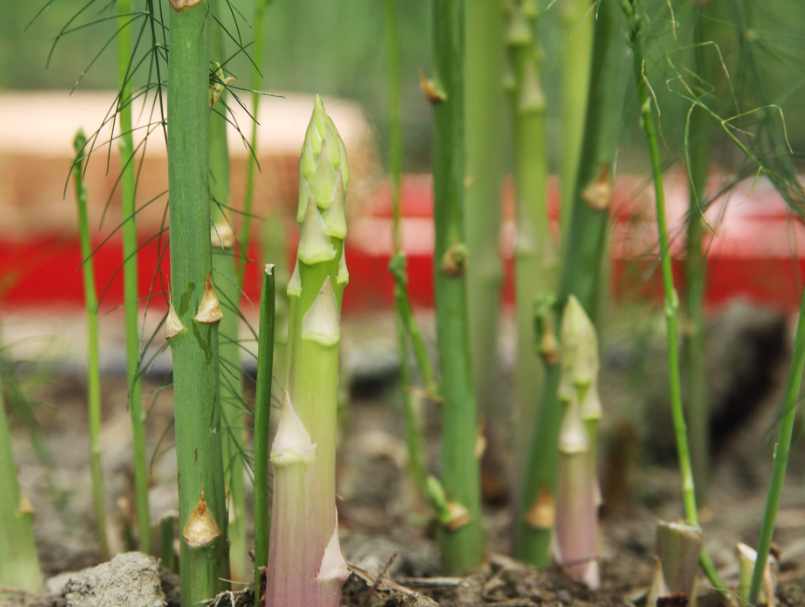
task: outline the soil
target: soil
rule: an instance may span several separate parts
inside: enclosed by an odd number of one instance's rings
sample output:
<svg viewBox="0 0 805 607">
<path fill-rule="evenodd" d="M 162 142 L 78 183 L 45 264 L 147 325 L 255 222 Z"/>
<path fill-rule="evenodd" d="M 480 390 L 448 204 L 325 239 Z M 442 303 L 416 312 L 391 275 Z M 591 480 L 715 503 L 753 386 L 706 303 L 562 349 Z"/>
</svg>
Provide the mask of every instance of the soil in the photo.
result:
<svg viewBox="0 0 805 607">
<path fill-rule="evenodd" d="M 559 568 L 539 572 L 507 556 L 510 551 L 513 486 L 514 450 L 518 440 L 515 428 L 487 424 L 488 447 L 484 467 L 484 517 L 488 527 L 488 552 L 483 571 L 471 576 L 446 578 L 440 575 L 437 545 L 424 505 L 416 496 L 405 471 L 406 451 L 402 433 L 391 318 L 380 317 L 346 325 L 343 361 L 347 377 L 338 476 L 341 546 L 353 572 L 343 591 L 342 606 L 470 607 L 477 606 L 523 607 L 608 606 L 639 604 L 650 582 L 656 521 L 680 517 L 680 479 L 665 450 L 671 433 L 665 413 L 663 340 L 655 318 L 649 315 L 643 333 L 636 334 L 634 316 L 627 331 L 615 322 L 607 340 L 601 390 L 607 418 L 602 426 L 601 478 L 604 495 L 601 552 L 602 589 L 595 592 L 567 577 Z M 788 359 L 788 326 L 773 314 L 761 323 L 756 310 L 749 307 L 713 324 L 710 380 L 714 387 L 715 469 L 708 487 L 709 504 L 701 513 L 707 547 L 724 578 L 734 587 L 737 581 L 736 542 L 756 543 L 770 474 L 772 438 Z M 24 492 L 36 506 L 35 530 L 43 569 L 48 578 L 100 565 L 94 539 L 89 483 L 85 402 L 86 386 L 81 374 L 55 366 L 46 382 L 35 390 L 36 397 L 55 406 L 36 410 L 55 465 L 49 468 L 23 425 L 16 425 L 14 445 Z M 103 381 L 104 423 L 102 440 L 109 526 L 113 554 L 133 550 L 132 479 L 125 378 L 107 373 Z M 805 488 L 800 481 L 805 470 L 805 447 L 798 441 L 794 448 L 774 539 L 781 553 L 779 599 L 782 605 L 805 605 Z M 177 507 L 173 449 L 171 388 L 159 390 L 166 378 L 152 375 L 145 382 L 144 391 L 160 394 L 148 418 L 149 453 L 158 447 L 152 470 L 152 520 L 157 521 Z M 77 580 L 98 579 L 99 572 L 60 577 L 49 584 L 50 596 L 13 595 L 0 604 L 83 607 L 77 596 L 95 591 Z M 489 419 L 510 419 L 513 344 L 510 322 L 501 340 L 500 403 L 486 403 Z M 178 578 L 157 565 L 138 563 L 143 575 L 117 574 L 119 583 L 152 585 L 157 571 L 161 579 L 154 604 L 178 604 Z M 437 473 L 439 417 L 436 407 L 423 403 L 423 420 L 428 438 L 428 461 Z M 237 591 L 218 598 L 218 604 L 252 604 L 252 589 L 240 584 Z M 702 580 L 698 605 L 720 605 L 724 600 Z M 94 606 L 125 604 L 107 596 Z"/>
</svg>

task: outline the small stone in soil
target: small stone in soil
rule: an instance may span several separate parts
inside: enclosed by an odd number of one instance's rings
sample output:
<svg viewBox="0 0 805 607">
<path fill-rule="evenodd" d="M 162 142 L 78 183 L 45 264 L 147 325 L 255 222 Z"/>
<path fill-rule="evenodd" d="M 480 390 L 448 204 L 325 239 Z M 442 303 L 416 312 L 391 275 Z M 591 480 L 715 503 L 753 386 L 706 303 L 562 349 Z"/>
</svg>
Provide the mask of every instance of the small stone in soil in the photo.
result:
<svg viewBox="0 0 805 607">
<path fill-rule="evenodd" d="M 556 599 L 560 601 L 563 605 L 569 605 L 574 601 L 569 591 L 563 589 L 556 592 Z"/>
</svg>

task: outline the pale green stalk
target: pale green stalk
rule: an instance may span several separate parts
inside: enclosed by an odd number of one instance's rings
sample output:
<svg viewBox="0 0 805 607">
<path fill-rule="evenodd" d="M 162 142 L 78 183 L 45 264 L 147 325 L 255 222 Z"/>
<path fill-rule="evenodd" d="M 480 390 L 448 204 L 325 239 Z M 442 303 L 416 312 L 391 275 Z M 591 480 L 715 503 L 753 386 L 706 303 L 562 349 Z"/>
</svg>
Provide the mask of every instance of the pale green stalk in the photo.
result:
<svg viewBox="0 0 805 607">
<path fill-rule="evenodd" d="M 21 492 L 11 445 L 11 437 L 2 396 L 2 385 L 0 385 L 0 587 L 33 592 L 41 590 L 43 580 L 36 549 L 32 525 L 33 511 Z M 4 596 L 0 590 L 0 600 Z"/>
<path fill-rule="evenodd" d="M 655 194 L 655 199 L 663 284 L 665 298 L 664 309 L 666 317 L 669 389 L 682 485 L 685 516 L 692 525 L 699 525 L 695 491 L 680 384 L 677 310 L 680 304 L 674 285 L 671 256 L 669 246 L 663 182 L 663 171 L 645 71 L 645 37 L 641 0 L 622 0 L 621 5 L 627 17 L 629 29 L 629 40 L 633 53 L 633 64 L 642 126 L 646 136 L 650 155 Z M 701 560 L 703 568 L 715 587 L 721 589 L 725 588 L 706 551 L 702 550 Z"/>
<path fill-rule="evenodd" d="M 270 506 L 269 453 L 271 398 L 272 394 L 275 328 L 275 286 L 274 265 L 268 264 L 265 269 L 260 304 L 256 389 L 254 423 L 254 525 L 255 547 L 255 605 L 258 607 L 261 581 L 260 567 L 268 567 L 269 537 L 271 518 L 269 510 Z"/>
<path fill-rule="evenodd" d="M 271 460 L 275 473 L 266 604 L 287 607 L 338 607 L 341 586 L 348 573 L 338 548 L 335 478 L 340 332 L 340 299 L 349 277 L 342 254 L 346 234 L 345 203 L 348 180 L 348 161 L 341 137 L 325 110 L 321 98 L 317 96 L 303 146 L 300 162 L 300 192 L 298 218 L 302 222 L 297 257 L 297 267 L 288 287 L 291 310 L 289 329 L 290 357 L 287 362 L 288 382 L 277 437 L 272 448 Z"/>
<path fill-rule="evenodd" d="M 571 222 L 572 205 L 583 138 L 589 88 L 593 43 L 595 16 L 593 6 L 590 0 L 561 0 L 558 8 L 563 41 L 561 87 L 561 162 L 560 169 L 562 242 L 566 244 Z"/>
<path fill-rule="evenodd" d="M 78 213 L 78 220 L 83 263 L 82 267 L 87 323 L 87 346 L 88 350 L 87 363 L 89 437 L 90 445 L 90 465 L 92 480 L 92 496 L 97 538 L 101 560 L 106 562 L 110 557 L 106 528 L 103 471 L 101 461 L 101 389 L 99 351 L 98 308 L 87 207 L 87 190 L 83 183 L 84 151 L 86 138 L 82 130 L 79 130 L 74 141 L 75 157 L 72 170 Z M 149 525 L 146 532 L 150 532 Z"/>
<path fill-rule="evenodd" d="M 226 507 L 219 384 L 218 325 L 221 313 L 215 314 L 214 292 L 209 281 L 212 271 L 211 258 L 208 137 L 210 107 L 209 74 L 211 8 L 208 0 L 200 0 L 179 10 L 170 9 L 171 48 L 169 66 L 168 114 L 170 121 L 168 142 L 171 242 L 171 300 L 176 320 L 184 328 L 170 339 L 173 362 L 176 447 L 178 467 L 181 545 L 182 606 L 189 607 L 213 597 L 226 588 L 229 576 Z M 182 6 L 179 0 L 173 0 L 172 6 Z"/>
<path fill-rule="evenodd" d="M 211 109 L 209 117 L 209 152 L 211 211 L 214 226 L 211 232 L 213 283 L 225 313 L 219 324 L 220 401 L 224 424 L 223 448 L 224 464 L 228 490 L 230 573 L 232 581 L 247 580 L 249 563 L 246 531 L 246 502 L 244 481 L 243 448 L 245 431 L 242 368 L 240 359 L 239 326 L 239 305 L 241 298 L 234 256 L 235 248 L 233 218 L 227 207 L 231 207 L 230 192 L 230 161 L 227 140 L 226 102 L 228 98 L 224 74 L 217 66 L 226 59 L 222 26 L 213 27 L 211 42 L 211 62 L 215 71 L 210 78 L 210 85 L 218 99 Z M 221 0 L 213 0 L 213 13 L 221 20 L 222 16 Z"/>
<path fill-rule="evenodd" d="M 594 317 L 600 288 L 600 262 L 608 224 L 613 166 L 619 136 L 626 76 L 623 59 L 624 45 L 617 20 L 617 6 L 614 0 L 601 0 L 595 25 L 593 63 L 591 70 L 584 139 L 573 203 L 571 226 L 567 244 L 563 251 L 562 270 L 555 310 L 557 321 L 561 321 L 561 313 L 569 295 L 575 296 L 589 317 Z M 557 447 L 562 414 L 562 409 L 558 394 L 562 366 L 548 359 L 535 428 L 520 490 L 515 552 L 518 557 L 539 567 L 548 567 L 553 516 L 545 516 L 536 521 L 527 514 L 537 507 L 548 513 L 555 512 L 556 473 L 558 452 Z"/>
<path fill-rule="evenodd" d="M 131 26 L 126 26 L 132 12 L 132 0 L 117 0 L 118 24 L 118 40 L 119 131 L 118 144 L 121 165 L 120 188 L 121 192 L 123 260 L 124 305 L 126 333 L 126 352 L 129 410 L 132 422 L 132 439 L 136 512 L 139 530 L 139 550 L 145 553 L 151 553 L 151 536 L 150 513 L 148 498 L 149 474 L 145 435 L 145 424 L 146 414 L 142 406 L 138 306 L 139 301 L 137 244 L 135 162 L 133 145 L 131 84 L 132 44 Z"/>
<path fill-rule="evenodd" d="M 442 453 L 441 464 L 442 482 L 447 498 L 467 513 L 463 525 L 442 526 L 439 535 L 443 570 L 447 575 L 479 568 L 483 555 L 483 539 L 480 504 L 479 462 L 476 457 L 477 419 L 470 352 L 466 284 L 467 253 L 464 238 L 465 139 L 464 52 L 464 1 L 433 0 L 434 90 L 430 93 L 434 111 L 434 147 L 433 151 L 435 243 L 434 256 L 436 323 L 441 377 L 442 417 Z"/>
<path fill-rule="evenodd" d="M 467 176 L 465 225 L 467 247 L 473 262 L 467 266 L 467 296 L 475 394 L 481 410 L 491 417 L 499 403 L 497 340 L 500 293 L 503 277 L 503 267 L 500 250 L 501 196 L 504 168 L 502 116 L 503 96 L 501 85 L 503 66 L 503 12 L 500 3 L 494 0 L 466 0 L 466 37 L 467 41 L 465 71 L 466 85 L 466 171 Z"/>
<path fill-rule="evenodd" d="M 389 147 L 393 213 L 392 232 L 394 255 L 390 264 L 390 270 L 395 278 L 395 299 L 400 382 L 408 452 L 408 464 L 415 484 L 422 497 L 425 497 L 426 467 L 422 447 L 423 439 L 412 390 L 411 370 L 407 340 L 407 326 L 415 322 L 412 318 L 408 319 L 406 315 L 411 316 L 407 290 L 407 277 L 405 267 L 405 255 L 402 245 L 401 206 L 402 132 L 400 110 L 400 62 L 395 0 L 385 0 L 385 27 L 388 61 L 389 85 Z"/>
<path fill-rule="evenodd" d="M 242 289 L 246 270 L 251 226 L 251 215 L 253 204 L 256 161 L 258 150 L 257 132 L 259 116 L 260 92 L 263 80 L 262 71 L 264 63 L 264 37 L 266 9 L 273 0 L 256 0 L 254 19 L 252 23 L 254 31 L 254 41 L 252 53 L 253 70 L 251 83 L 252 93 L 252 112 L 253 120 L 250 140 L 251 152 L 247 160 L 247 172 L 244 201 L 244 212 L 240 236 L 240 248 L 242 256 L 240 263 L 238 284 Z"/>
<path fill-rule="evenodd" d="M 543 376 L 543 369 L 534 333 L 534 303 L 537 298 L 555 290 L 556 255 L 550 232 L 547 204 L 548 166 L 546 103 L 541 84 L 541 51 L 536 39 L 538 15 L 536 5 L 529 0 L 511 3 L 506 39 L 509 55 L 512 80 L 509 86 L 514 144 L 514 175 L 516 195 L 515 276 L 517 335 L 517 404 L 521 428 L 533 427 Z M 526 432 L 520 432 L 520 453 L 526 450 Z"/>
<path fill-rule="evenodd" d="M 767 496 L 762 525 L 757 550 L 758 555 L 753 572 L 749 601 L 752 605 L 756 603 L 761 589 L 774 531 L 777 513 L 779 507 L 791 445 L 797 410 L 802 376 L 805 365 L 805 293 L 804 291 L 798 320 L 793 351 L 784 393 L 782 412 L 778 436 L 774 451 L 774 460 L 770 485 Z"/>
</svg>

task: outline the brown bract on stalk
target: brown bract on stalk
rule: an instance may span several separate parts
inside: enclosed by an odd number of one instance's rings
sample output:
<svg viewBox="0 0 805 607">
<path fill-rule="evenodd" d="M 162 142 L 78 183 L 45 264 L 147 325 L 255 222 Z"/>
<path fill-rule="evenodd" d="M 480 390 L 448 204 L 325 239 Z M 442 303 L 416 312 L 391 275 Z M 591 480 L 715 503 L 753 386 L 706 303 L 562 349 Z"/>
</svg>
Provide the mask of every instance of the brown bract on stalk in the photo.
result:
<svg viewBox="0 0 805 607">
<path fill-rule="evenodd" d="M 197 548 L 211 544 L 215 539 L 221 535 L 221 531 L 207 505 L 204 494 L 204 489 L 202 488 L 200 500 L 190 516 L 182 532 L 182 538 L 190 547 Z"/>
<path fill-rule="evenodd" d="M 533 528 L 538 529 L 552 529 L 554 525 L 556 512 L 553 498 L 547 485 L 543 485 L 536 500 L 531 507 L 526 513 L 524 518 L 527 524 Z"/>
<path fill-rule="evenodd" d="M 610 176 L 610 168 L 608 164 L 602 164 L 600 170 L 598 178 L 592 183 L 586 187 L 582 193 L 582 198 L 589 206 L 595 210 L 604 210 L 608 208 L 611 200 L 612 192 L 612 182 Z"/>
<path fill-rule="evenodd" d="M 170 0 L 171 6 L 178 12 L 191 7 L 198 5 L 202 0 Z"/>
<path fill-rule="evenodd" d="M 166 321 L 166 338 L 169 340 L 184 331 L 185 329 L 179 318 L 171 301 L 169 305 L 169 312 Z"/>
<path fill-rule="evenodd" d="M 214 287 L 211 281 L 211 271 L 207 278 L 205 290 L 198 312 L 194 320 L 198 322 L 211 324 L 219 322 L 223 317 L 219 301 L 215 293 Z"/>
<path fill-rule="evenodd" d="M 467 246 L 455 240 L 445 253 L 441 260 L 440 269 L 444 274 L 453 277 L 460 277 L 465 274 L 468 255 Z"/>
<path fill-rule="evenodd" d="M 440 103 L 446 101 L 447 99 L 446 93 L 438 87 L 435 82 L 427 77 L 422 70 L 418 70 L 420 85 L 421 90 L 427 99 L 432 103 Z"/>
</svg>

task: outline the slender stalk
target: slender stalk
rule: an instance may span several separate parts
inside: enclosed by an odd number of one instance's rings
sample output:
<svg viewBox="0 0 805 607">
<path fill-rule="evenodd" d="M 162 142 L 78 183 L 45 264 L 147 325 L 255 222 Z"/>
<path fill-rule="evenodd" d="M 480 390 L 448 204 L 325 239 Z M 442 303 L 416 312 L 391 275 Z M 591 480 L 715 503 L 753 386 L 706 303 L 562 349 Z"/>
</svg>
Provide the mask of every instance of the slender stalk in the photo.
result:
<svg viewBox="0 0 805 607">
<path fill-rule="evenodd" d="M 210 110 L 209 147 L 211 214 L 214 224 L 211 234 L 213 273 L 213 284 L 226 312 L 219 325 L 219 365 L 221 409 L 224 423 L 223 452 L 228 494 L 230 574 L 232 580 L 241 581 L 246 580 L 249 563 L 246 530 L 246 501 L 244 481 L 243 448 L 245 432 L 242 365 L 240 360 L 239 325 L 239 303 L 241 299 L 237 272 L 235 267 L 233 218 L 225 211 L 230 205 L 230 161 L 227 140 L 226 102 L 227 98 L 224 73 L 217 65 L 226 59 L 222 25 L 212 29 L 211 48 L 211 61 L 214 69 L 209 82 L 219 99 Z M 212 4 L 214 13 L 220 21 L 222 15 L 221 0 L 214 0 Z"/>
<path fill-rule="evenodd" d="M 426 470 L 419 417 L 416 410 L 412 389 L 411 369 L 407 339 L 407 327 L 409 323 L 406 314 L 411 315 L 406 285 L 405 257 L 402 244 L 401 207 L 402 137 L 400 106 L 400 62 L 395 0 L 385 0 L 385 28 L 388 60 L 389 88 L 389 149 L 392 192 L 393 225 L 392 230 L 394 256 L 389 267 L 395 278 L 395 300 L 400 382 L 410 472 L 421 497 L 425 497 Z"/>
<path fill-rule="evenodd" d="M 145 435 L 146 414 L 142 406 L 138 309 L 139 296 L 138 287 L 138 266 L 137 247 L 135 163 L 132 130 L 131 84 L 132 44 L 131 27 L 127 26 L 132 12 L 132 0 L 118 0 L 116 5 L 118 14 L 118 82 L 120 97 L 118 149 L 120 154 L 121 170 L 120 184 L 122 213 L 124 221 L 122 225 L 124 302 L 126 334 L 126 353 L 129 409 L 132 422 L 132 438 L 136 511 L 139 530 L 139 547 L 141 552 L 151 553 L 151 532 L 148 496 L 149 484 L 149 473 Z"/>
<path fill-rule="evenodd" d="M 504 169 L 502 116 L 503 98 L 501 83 L 503 68 L 503 13 L 499 2 L 484 0 L 466 0 L 466 37 L 467 41 L 465 70 L 466 86 L 466 170 L 467 176 L 465 226 L 467 247 L 473 262 L 467 266 L 467 296 L 475 394 L 480 407 L 490 416 L 494 414 L 498 390 L 497 340 L 498 318 L 503 271 L 499 241 L 501 216 L 500 200 Z"/>
<path fill-rule="evenodd" d="M 169 67 L 168 114 L 171 118 L 168 142 L 171 240 L 171 294 L 176 319 L 184 329 L 170 339 L 173 360 L 176 442 L 179 482 L 180 527 L 182 531 L 181 552 L 182 606 L 189 607 L 210 598 L 226 588 L 228 574 L 227 517 L 222 449 L 217 322 L 221 316 L 209 278 L 212 268 L 211 260 L 208 139 L 209 113 L 210 4 L 207 0 L 185 3 L 173 0 L 170 13 L 171 49 Z"/>
<path fill-rule="evenodd" d="M 590 0 L 563 0 L 558 7 L 564 45 L 562 63 L 561 94 L 562 109 L 561 114 L 561 162 L 560 169 L 562 242 L 566 244 L 571 222 L 572 205 L 583 138 L 591 69 L 595 15 L 591 10 L 592 4 Z"/>
<path fill-rule="evenodd" d="M 244 201 L 244 212 L 239 240 L 243 257 L 240 264 L 238 284 L 242 289 L 246 270 L 251 226 L 251 214 L 253 205 L 256 161 L 258 150 L 257 134 L 259 115 L 260 91 L 262 86 L 263 78 L 262 73 L 264 62 L 264 45 L 265 17 L 266 9 L 273 0 L 256 0 L 254 19 L 252 24 L 254 31 L 254 42 L 252 52 L 253 67 L 251 84 L 252 92 L 252 114 L 253 118 L 250 142 L 252 152 L 247 159 L 247 172 Z"/>
<path fill-rule="evenodd" d="M 655 193 L 655 199 L 663 284 L 665 298 L 664 309 L 666 317 L 669 389 L 682 485 L 685 516 L 691 524 L 698 525 L 697 506 L 684 411 L 682 403 L 679 367 L 678 326 L 677 312 L 679 301 L 674 285 L 671 256 L 669 246 L 661 159 L 645 72 L 645 40 L 641 0 L 625 0 L 620 2 L 629 23 L 629 40 L 633 53 L 633 64 L 642 126 L 645 133 L 649 149 Z M 720 589 L 725 588 L 707 553 L 703 548 L 701 558 L 702 566 L 714 586 Z"/>
<path fill-rule="evenodd" d="M 21 492 L 11 445 L 11 437 L 2 396 L 2 385 L 0 385 L 0 587 L 4 587 L 33 592 L 40 590 L 43 581 L 36 549 L 32 524 L 33 510 Z M 0 599 L 4 595 L 0 591 Z"/>
<path fill-rule="evenodd" d="M 464 1 L 433 0 L 435 87 L 444 95 L 434 100 L 434 212 L 435 234 L 434 262 L 437 336 L 441 377 L 442 415 L 442 483 L 448 499 L 464 508 L 469 514 L 466 524 L 452 530 L 442 527 L 439 534 L 443 571 L 448 574 L 472 570 L 482 564 L 483 542 L 480 514 L 479 463 L 475 456 L 477 419 L 470 352 L 466 291 L 466 246 L 464 242 L 464 182 L 465 162 L 464 115 L 465 109 L 464 86 Z"/>
<path fill-rule="evenodd" d="M 513 79 L 510 95 L 514 145 L 514 175 L 516 194 L 515 278 L 516 292 L 517 354 L 517 401 L 519 420 L 523 427 L 533 426 L 543 375 L 543 367 L 535 343 L 533 309 L 536 298 L 554 290 L 555 284 L 556 257 L 550 231 L 547 206 L 548 166 L 546 103 L 541 84 L 541 51 L 536 39 L 538 15 L 534 3 L 518 2 L 510 5 L 509 23 L 506 37 Z M 521 433 L 520 452 L 525 452 L 527 443 L 526 433 Z"/>
<path fill-rule="evenodd" d="M 272 389 L 275 330 L 275 286 L 274 265 L 268 264 L 265 269 L 260 305 L 260 316 L 258 338 L 258 366 L 256 387 L 254 427 L 254 476 L 255 480 L 254 495 L 255 561 L 255 605 L 259 605 L 260 573 L 259 567 L 268 566 L 269 538 L 271 519 L 269 509 L 269 474 L 270 413 Z"/>
<path fill-rule="evenodd" d="M 805 367 L 805 293 L 804 291 L 800 309 L 792 357 L 785 387 L 780 428 L 774 451 L 774 460 L 771 480 L 768 492 L 757 551 L 758 556 L 753 573 L 749 601 L 752 605 L 756 603 L 761 589 L 774 531 L 776 517 L 780 502 L 790 450 L 798 403 L 802 374 Z"/>
<path fill-rule="evenodd" d="M 84 162 L 83 155 L 86 138 L 82 130 L 79 130 L 74 141 L 75 157 L 72 170 L 78 213 L 78 218 L 82 255 L 84 262 L 82 266 L 87 324 L 87 342 L 88 352 L 87 365 L 90 462 L 92 481 L 92 495 L 98 543 L 101 560 L 106 562 L 110 557 L 106 528 L 103 471 L 101 461 L 101 392 L 98 325 L 98 308 L 87 207 L 87 191 L 82 179 Z M 150 532 L 149 525 L 146 532 Z"/>
<path fill-rule="evenodd" d="M 593 63 L 590 73 L 589 95 L 582 151 L 574 197 L 571 225 L 567 246 L 563 251 L 562 269 L 555 312 L 558 318 L 569 295 L 575 296 L 589 317 L 594 318 L 600 281 L 599 267 L 608 223 L 612 173 L 617 144 L 626 83 L 623 59 L 623 40 L 620 34 L 615 0 L 601 0 L 595 25 Z M 548 359 L 535 428 L 521 488 L 515 550 L 518 557 L 539 567 L 548 566 L 553 517 L 541 517 L 536 521 L 527 515 L 536 505 L 552 512 L 556 488 L 557 448 L 562 411 L 558 393 L 562 366 Z"/>
<path fill-rule="evenodd" d="M 690 422 L 691 454 L 694 480 L 698 489 L 697 499 L 700 506 L 706 503 L 710 463 L 709 411 L 704 350 L 704 314 L 703 301 L 706 267 L 703 251 L 704 224 L 701 216 L 706 198 L 710 159 L 710 143 L 708 137 L 708 116 L 702 108 L 693 108 L 690 125 L 690 184 L 686 251 L 684 271 L 686 288 L 684 300 L 686 317 L 684 346 L 687 384 L 687 411 Z M 695 41 L 695 71 L 703 81 L 708 82 L 712 71 L 706 56 L 707 50 L 700 45 L 707 40 L 707 20 L 703 16 L 706 4 L 696 2 Z"/>
</svg>

